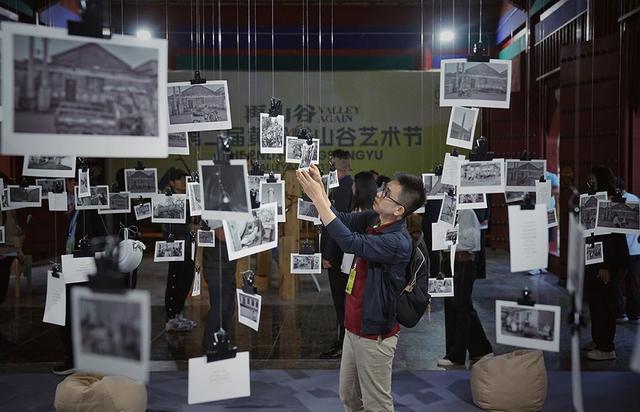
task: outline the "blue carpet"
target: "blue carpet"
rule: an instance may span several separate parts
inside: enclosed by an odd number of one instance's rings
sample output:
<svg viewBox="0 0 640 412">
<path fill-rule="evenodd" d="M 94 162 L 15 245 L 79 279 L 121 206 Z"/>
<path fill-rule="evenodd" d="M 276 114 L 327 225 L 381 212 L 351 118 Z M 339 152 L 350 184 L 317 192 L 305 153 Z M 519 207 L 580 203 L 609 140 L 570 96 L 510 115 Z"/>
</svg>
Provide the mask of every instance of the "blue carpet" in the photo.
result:
<svg viewBox="0 0 640 412">
<path fill-rule="evenodd" d="M 251 370 L 251 397 L 191 406 L 187 406 L 187 372 L 152 372 L 148 392 L 149 411 L 269 411 L 308 411 L 326 412 L 342 410 L 338 395 L 338 370 Z M 473 404 L 469 384 L 469 371 L 405 371 L 394 373 L 393 382 L 394 399 L 397 411 L 479 411 Z M 629 372 L 583 372 L 584 403 L 587 411 L 640 411 L 640 375 Z M 50 374 L 6 374 L 0 376 L 0 410 L 5 411 L 52 411 L 56 385 L 63 379 Z M 544 411 L 572 411 L 570 372 L 548 372 L 548 394 Z"/>
</svg>

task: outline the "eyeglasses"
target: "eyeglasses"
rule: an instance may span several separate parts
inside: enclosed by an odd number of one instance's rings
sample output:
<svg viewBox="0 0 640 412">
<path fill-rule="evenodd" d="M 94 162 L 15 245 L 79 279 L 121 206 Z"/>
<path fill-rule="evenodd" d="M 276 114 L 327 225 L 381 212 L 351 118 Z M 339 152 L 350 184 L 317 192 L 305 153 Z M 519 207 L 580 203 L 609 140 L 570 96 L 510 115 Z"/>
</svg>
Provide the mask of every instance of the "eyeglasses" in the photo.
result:
<svg viewBox="0 0 640 412">
<path fill-rule="evenodd" d="M 382 195 L 382 199 L 386 198 L 390 200 L 399 206 L 403 207 L 407 211 L 407 207 L 403 204 L 390 196 L 390 190 L 387 186 L 387 182 L 384 182 L 380 188 L 378 192 Z"/>
</svg>

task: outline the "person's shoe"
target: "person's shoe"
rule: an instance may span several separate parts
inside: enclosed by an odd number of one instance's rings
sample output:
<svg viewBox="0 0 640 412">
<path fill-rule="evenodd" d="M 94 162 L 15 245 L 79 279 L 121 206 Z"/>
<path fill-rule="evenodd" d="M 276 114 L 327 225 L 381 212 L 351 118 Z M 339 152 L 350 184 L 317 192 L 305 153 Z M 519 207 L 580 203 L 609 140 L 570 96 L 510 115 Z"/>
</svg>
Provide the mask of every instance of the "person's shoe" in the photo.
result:
<svg viewBox="0 0 640 412">
<path fill-rule="evenodd" d="M 72 374 L 75 373 L 75 369 L 73 365 L 65 362 L 66 363 L 59 364 L 52 368 L 52 373 L 59 376 L 67 376 Z"/>
<path fill-rule="evenodd" d="M 176 317 L 169 319 L 165 325 L 165 331 L 170 332 L 187 332 L 192 330 L 194 328 L 186 322 L 182 321 Z"/>
<path fill-rule="evenodd" d="M 184 316 L 182 313 L 180 313 L 175 317 L 179 320 L 178 321 L 187 325 L 192 329 L 196 327 L 197 326 L 197 322 L 189 319 L 185 317 Z"/>
<path fill-rule="evenodd" d="M 465 365 L 456 363 L 445 357 L 446 358 L 439 359 L 437 363 L 437 366 L 444 367 L 462 367 Z"/>
<path fill-rule="evenodd" d="M 588 352 L 587 351 L 586 357 L 591 360 L 599 361 L 606 360 L 614 360 L 616 359 L 616 355 L 615 351 L 601 351 L 597 349 L 594 349 Z"/>
<path fill-rule="evenodd" d="M 620 317 L 616 318 L 616 323 L 621 324 L 626 323 L 630 320 L 629 319 L 626 314 Z"/>
<path fill-rule="evenodd" d="M 583 346 L 581 350 L 584 351 L 591 351 L 597 348 L 595 342 L 591 341 Z"/>
<path fill-rule="evenodd" d="M 541 274 L 541 270 L 539 269 L 534 269 L 536 270 L 532 270 L 528 271 L 529 275 L 535 276 Z"/>
</svg>

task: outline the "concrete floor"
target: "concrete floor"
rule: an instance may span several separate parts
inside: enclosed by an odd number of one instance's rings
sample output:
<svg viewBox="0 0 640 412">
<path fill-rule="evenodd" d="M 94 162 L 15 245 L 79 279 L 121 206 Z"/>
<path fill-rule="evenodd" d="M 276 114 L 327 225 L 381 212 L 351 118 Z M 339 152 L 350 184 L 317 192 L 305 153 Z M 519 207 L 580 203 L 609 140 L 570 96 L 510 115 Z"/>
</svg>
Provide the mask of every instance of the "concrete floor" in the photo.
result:
<svg viewBox="0 0 640 412">
<path fill-rule="evenodd" d="M 337 360 L 320 360 L 318 355 L 329 348 L 335 336 L 335 318 L 326 275 L 318 276 L 322 291 L 317 291 L 309 275 L 300 275 L 300 288 L 295 300 L 283 302 L 276 291 L 259 291 L 264 296 L 259 333 L 237 323 L 233 332 L 238 349 L 251 351 L 251 368 L 266 369 L 331 369 L 340 366 Z M 46 266 L 34 268 L 30 288 L 23 282 L 21 286 L 22 296 L 17 300 L 14 295 L 14 284 L 12 279 L 7 299 L 0 309 L 0 373 L 35 372 L 46 372 L 61 358 L 62 348 L 56 326 L 42 323 L 46 282 Z M 546 367 L 551 371 L 566 371 L 570 369 L 569 334 L 566 319 L 570 301 L 566 290 L 558 285 L 558 277 L 549 273 L 537 276 L 520 273 L 509 273 L 509 255 L 503 252 L 489 252 L 487 267 L 488 278 L 476 281 L 474 292 L 474 303 L 496 354 L 508 352 L 515 348 L 495 344 L 495 299 L 516 300 L 524 287 L 529 287 L 538 303 L 562 306 L 562 333 L 559 353 L 545 352 Z M 200 350 L 204 325 L 208 308 L 208 298 L 205 285 L 201 296 L 188 299 L 186 316 L 199 322 L 199 326 L 190 333 L 164 333 L 164 292 L 167 264 L 144 260 L 140 270 L 138 288 L 151 291 L 152 308 L 152 371 L 185 370 L 187 359 L 201 355 Z M 402 329 L 394 362 L 394 370 L 435 370 L 437 360 L 444 355 L 444 327 L 443 298 L 434 298 L 431 315 L 424 317 L 414 329 Z M 616 337 L 617 360 L 601 362 L 582 361 L 583 371 L 628 371 L 638 325 L 618 325 Z M 582 344 L 589 341 L 589 327 L 581 331 Z"/>
</svg>

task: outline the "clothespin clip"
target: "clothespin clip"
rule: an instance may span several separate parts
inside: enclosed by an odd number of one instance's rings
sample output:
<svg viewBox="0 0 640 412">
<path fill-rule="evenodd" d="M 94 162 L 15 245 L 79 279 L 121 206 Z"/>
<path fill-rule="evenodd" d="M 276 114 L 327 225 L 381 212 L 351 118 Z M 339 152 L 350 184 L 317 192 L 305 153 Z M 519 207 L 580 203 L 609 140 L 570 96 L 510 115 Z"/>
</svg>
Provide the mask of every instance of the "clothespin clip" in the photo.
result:
<svg viewBox="0 0 640 412">
<path fill-rule="evenodd" d="M 142 161 L 138 161 L 136 166 L 135 169 L 136 170 L 144 170 L 145 168 L 145 167 Z"/>
<path fill-rule="evenodd" d="M 612 202 L 619 203 L 624 203 L 627 201 L 626 200 L 622 195 L 623 192 L 622 189 L 618 188 L 616 188 L 615 193 L 611 200 Z"/>
<path fill-rule="evenodd" d="M 208 222 L 206 219 L 202 219 L 201 218 L 200 223 L 201 230 L 205 231 L 209 231 L 211 230 L 209 224 L 208 226 Z"/>
<path fill-rule="evenodd" d="M 67 26 L 68 34 L 72 35 L 96 38 L 111 39 L 111 28 L 104 25 L 105 20 L 103 17 L 103 5 L 102 1 L 95 0 L 93 1 L 87 0 L 78 2 L 80 7 L 80 14 L 81 20 L 79 21 L 67 20 Z"/>
<path fill-rule="evenodd" d="M 231 342 L 228 335 L 224 329 L 220 328 L 214 335 L 214 340 L 212 349 L 206 352 L 207 362 L 209 363 L 217 361 L 236 357 L 237 350 L 237 346 L 231 346 Z"/>
<path fill-rule="evenodd" d="M 60 184 L 60 182 L 58 181 L 56 181 L 53 188 L 53 193 L 59 194 L 65 192 L 65 189 L 64 184 Z"/>
<path fill-rule="evenodd" d="M 253 294 L 257 293 L 257 289 L 254 284 L 255 282 L 255 275 L 253 271 L 249 270 L 241 272 L 242 280 L 242 291 L 249 294 Z"/>
<path fill-rule="evenodd" d="M 299 254 L 310 255 L 315 254 L 315 251 L 310 240 L 309 239 L 305 239 L 301 241 L 301 245 L 300 249 Z"/>
<path fill-rule="evenodd" d="M 535 209 L 535 205 L 532 200 L 531 196 L 527 191 L 524 196 L 522 203 L 520 206 L 521 211 L 522 210 L 533 210 Z"/>
<path fill-rule="evenodd" d="M 198 171 L 195 171 L 191 177 L 191 182 L 198 182 L 199 184 L 199 175 Z"/>
<path fill-rule="evenodd" d="M 297 137 L 300 139 L 304 139 L 306 140 L 308 145 L 312 145 L 313 143 L 313 136 L 307 128 L 299 128 Z"/>
<path fill-rule="evenodd" d="M 88 165 L 86 160 L 87 159 L 82 157 L 78 159 L 79 165 L 78 167 L 81 171 L 86 172 L 88 169 Z"/>
<path fill-rule="evenodd" d="M 445 276 L 445 274 L 441 271 L 439 271 L 436 276 L 436 279 L 439 280 L 444 280 Z"/>
<path fill-rule="evenodd" d="M 477 41 L 479 42 L 474 43 L 473 47 L 472 52 L 467 58 L 467 62 L 489 62 L 490 58 L 487 52 L 486 46 L 481 41 Z"/>
<path fill-rule="evenodd" d="M 542 175 L 541 176 L 539 180 L 540 183 L 545 183 L 546 181 L 544 174 Z"/>
<path fill-rule="evenodd" d="M 197 84 L 205 84 L 207 80 L 206 79 L 201 77 L 201 74 L 199 70 L 195 70 L 193 80 L 192 78 L 190 82 L 192 85 Z"/>
<path fill-rule="evenodd" d="M 436 176 L 441 176 L 442 174 L 443 169 L 443 165 L 441 164 L 436 166 L 435 166 L 432 171 Z"/>
<path fill-rule="evenodd" d="M 90 242 L 87 236 L 82 237 L 78 242 L 77 249 L 73 251 L 73 254 L 74 258 L 89 257 L 93 257 L 93 254 L 91 252 Z"/>
<path fill-rule="evenodd" d="M 587 243 L 591 246 L 589 247 L 593 247 L 595 242 L 595 236 L 593 232 L 592 231 L 589 237 Z"/>
<path fill-rule="evenodd" d="M 454 188 L 452 187 L 450 187 L 447 192 L 448 196 L 453 197 L 455 197 Z"/>
<path fill-rule="evenodd" d="M 61 264 L 56 262 L 50 261 L 51 265 L 50 269 L 52 273 L 52 276 L 59 279 L 62 272 Z"/>
<path fill-rule="evenodd" d="M 175 242 L 175 235 L 172 233 L 170 233 L 167 238 L 166 242 L 168 243 L 172 243 Z"/>
<path fill-rule="evenodd" d="M 268 176 L 266 180 L 267 183 L 276 183 L 277 181 L 277 180 L 273 172 L 274 171 L 270 171 Z"/>
<path fill-rule="evenodd" d="M 269 117 L 276 117 L 280 115 L 282 115 L 282 101 L 275 97 L 270 98 L 270 102 Z"/>
<path fill-rule="evenodd" d="M 522 296 L 521 298 L 517 300 L 518 305 L 527 306 L 535 306 L 536 302 L 532 299 L 532 295 L 528 288 L 525 288 L 522 292 Z"/>
<path fill-rule="evenodd" d="M 29 183 L 24 179 L 22 179 L 18 185 L 18 186 L 22 188 L 26 188 L 29 187 Z"/>
<path fill-rule="evenodd" d="M 227 136 L 225 132 L 218 135 L 217 150 L 213 157 L 214 164 L 224 164 L 228 165 L 230 160 L 233 156 L 231 149 L 231 137 Z"/>
<path fill-rule="evenodd" d="M 263 173 L 260 162 L 258 159 L 251 161 L 252 167 L 252 168 L 249 174 L 251 175 L 262 176 L 264 175 L 264 171 Z"/>
</svg>

